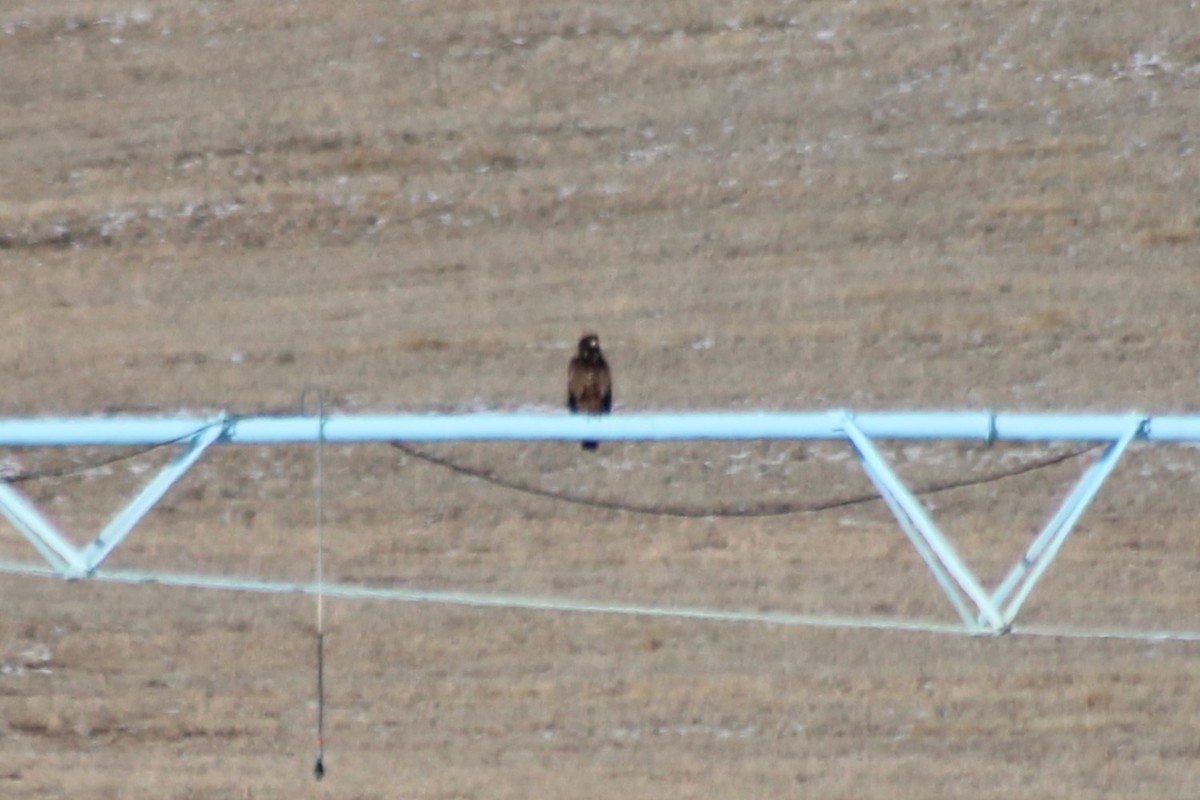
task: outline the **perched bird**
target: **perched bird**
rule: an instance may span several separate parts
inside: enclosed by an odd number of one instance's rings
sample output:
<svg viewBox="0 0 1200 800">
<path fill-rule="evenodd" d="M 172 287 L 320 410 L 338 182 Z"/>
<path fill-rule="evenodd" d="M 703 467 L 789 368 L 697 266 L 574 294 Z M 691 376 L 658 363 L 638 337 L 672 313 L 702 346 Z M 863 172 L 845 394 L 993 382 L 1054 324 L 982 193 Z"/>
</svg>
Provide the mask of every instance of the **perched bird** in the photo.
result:
<svg viewBox="0 0 1200 800">
<path fill-rule="evenodd" d="M 568 408 L 572 413 L 605 414 L 611 412 L 612 402 L 612 386 L 609 368 L 601 351 L 598 336 L 594 334 L 586 334 L 579 341 L 577 355 L 571 359 L 568 369 Z M 581 446 L 586 450 L 594 450 L 599 446 L 597 441 L 584 441 Z"/>
</svg>

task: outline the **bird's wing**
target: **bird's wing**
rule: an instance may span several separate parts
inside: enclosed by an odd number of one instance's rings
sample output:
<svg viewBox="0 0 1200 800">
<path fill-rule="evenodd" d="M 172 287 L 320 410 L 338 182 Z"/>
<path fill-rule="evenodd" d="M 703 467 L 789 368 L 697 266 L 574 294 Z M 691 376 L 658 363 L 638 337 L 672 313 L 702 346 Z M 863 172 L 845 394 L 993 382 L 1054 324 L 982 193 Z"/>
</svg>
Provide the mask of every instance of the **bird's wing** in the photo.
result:
<svg viewBox="0 0 1200 800">
<path fill-rule="evenodd" d="M 597 380 L 599 392 L 601 396 L 601 408 L 604 413 L 611 413 L 612 403 L 612 388 L 610 372 L 606 366 L 598 371 Z"/>
<path fill-rule="evenodd" d="M 568 391 L 567 404 L 570 412 L 578 412 L 578 403 L 580 391 L 581 366 L 577 358 L 571 361 L 568 368 Z"/>
</svg>

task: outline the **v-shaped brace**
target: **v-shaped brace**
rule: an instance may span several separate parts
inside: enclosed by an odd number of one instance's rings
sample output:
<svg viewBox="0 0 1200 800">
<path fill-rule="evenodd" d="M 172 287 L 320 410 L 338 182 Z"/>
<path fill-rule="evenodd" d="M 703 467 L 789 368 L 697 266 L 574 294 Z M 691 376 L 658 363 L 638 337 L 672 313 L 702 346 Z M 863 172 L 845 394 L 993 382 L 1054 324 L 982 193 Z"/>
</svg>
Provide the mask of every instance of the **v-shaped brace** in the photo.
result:
<svg viewBox="0 0 1200 800">
<path fill-rule="evenodd" d="M 1008 632 L 1027 597 L 1052 562 L 1076 523 L 1103 484 L 1130 443 L 1145 431 L 1146 417 L 1130 416 L 1128 429 L 1117 439 L 1111 442 L 1101 457 L 1089 467 L 1055 514 L 994 592 L 987 592 L 974 573 L 964 562 L 924 508 L 854 421 L 851 413 L 843 412 L 840 419 L 843 432 L 855 447 L 865 472 L 875 485 L 904 531 L 971 632 L 999 634 Z"/>
<path fill-rule="evenodd" d="M 187 443 L 186 449 L 159 471 L 112 519 L 87 547 L 79 548 L 61 534 L 49 520 L 20 492 L 7 482 L 0 481 L 0 511 L 34 546 L 54 569 L 66 578 L 83 578 L 93 573 L 114 549 L 121 544 L 140 520 L 190 468 L 201 456 L 205 450 L 225 433 L 225 419 L 222 415 L 182 441 Z"/>
</svg>

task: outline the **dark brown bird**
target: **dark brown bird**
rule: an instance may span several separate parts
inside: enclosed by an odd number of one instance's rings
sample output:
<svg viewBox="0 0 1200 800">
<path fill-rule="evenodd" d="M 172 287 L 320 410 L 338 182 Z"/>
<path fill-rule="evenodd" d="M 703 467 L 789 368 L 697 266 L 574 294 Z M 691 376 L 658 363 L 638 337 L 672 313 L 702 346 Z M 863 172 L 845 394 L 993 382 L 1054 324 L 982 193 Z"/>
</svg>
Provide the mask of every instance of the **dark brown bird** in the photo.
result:
<svg viewBox="0 0 1200 800">
<path fill-rule="evenodd" d="M 594 334 L 586 334 L 580 339 L 577 354 L 570 362 L 568 370 L 568 406 L 571 413 L 605 414 L 611 412 L 612 402 L 612 386 L 609 368 L 601 351 L 598 336 Z M 597 441 L 584 441 L 581 446 L 586 450 L 594 450 L 599 446 Z"/>
</svg>

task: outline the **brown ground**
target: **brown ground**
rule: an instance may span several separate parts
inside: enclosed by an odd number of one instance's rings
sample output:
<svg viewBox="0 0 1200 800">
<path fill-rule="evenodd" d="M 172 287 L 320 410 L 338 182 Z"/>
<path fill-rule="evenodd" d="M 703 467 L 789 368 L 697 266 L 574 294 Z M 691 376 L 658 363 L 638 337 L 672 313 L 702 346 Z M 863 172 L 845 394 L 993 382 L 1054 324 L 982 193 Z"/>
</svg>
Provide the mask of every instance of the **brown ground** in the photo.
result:
<svg viewBox="0 0 1200 800">
<path fill-rule="evenodd" d="M 1192 3 L 1044 0 L 578 2 L 39 0 L 0 8 L 0 304 L 7 319 L 0 414 L 295 410 L 305 389 L 321 387 L 339 410 L 560 407 L 570 346 L 585 328 L 599 331 L 615 371 L 618 409 L 991 407 L 1176 411 L 1196 408 L 1200 40 Z M 312 599 L 0 577 L 0 797 L 136 798 L 1194 797 L 1200 781 L 1196 644 L 1008 637 L 995 640 L 342 600 L 328 606 L 328 779 L 313 783 L 314 607 Z M 530 593 L 616 601 L 951 619 L 954 615 L 880 503 L 769 519 L 684 520 L 582 509 L 469 481 L 381 446 L 328 450 L 328 573 L 339 582 Z M 1196 450 L 1140 446 L 1132 451 L 1026 607 L 1027 623 L 1197 629 Z M 440 454 L 544 489 L 693 508 L 845 497 L 867 486 L 843 448 L 829 444 L 607 444 L 594 456 L 563 444 L 440 447 Z M 111 559 L 114 566 L 308 580 L 314 569 L 313 449 L 220 448 L 207 456 Z M 994 583 L 1078 473 L 1083 460 L 929 499 L 969 561 Z M 73 477 L 20 484 L 65 528 L 85 540 L 164 452 Z M 887 448 L 916 483 L 987 473 L 1048 451 L 949 445 Z M 18 473 L 92 462 L 106 451 L 7 453 Z M 37 553 L 7 526 L 0 530 L 0 558 L 31 560 Z"/>
</svg>

